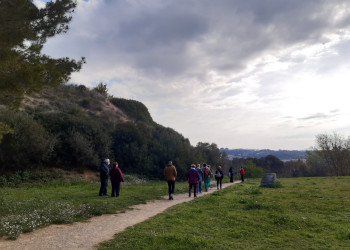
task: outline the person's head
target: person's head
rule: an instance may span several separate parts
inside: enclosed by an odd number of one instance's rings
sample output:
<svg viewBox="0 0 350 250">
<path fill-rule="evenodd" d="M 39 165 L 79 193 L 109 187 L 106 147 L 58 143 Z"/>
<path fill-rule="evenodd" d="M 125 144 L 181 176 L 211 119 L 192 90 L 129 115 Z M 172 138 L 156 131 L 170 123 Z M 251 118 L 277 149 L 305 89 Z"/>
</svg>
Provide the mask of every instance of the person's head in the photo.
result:
<svg viewBox="0 0 350 250">
<path fill-rule="evenodd" d="M 200 164 L 196 164 L 198 165 L 196 166 L 200 168 Z"/>
<path fill-rule="evenodd" d="M 172 162 L 173 161 L 169 161 L 167 165 L 169 166 L 173 165 Z"/>
<path fill-rule="evenodd" d="M 220 170 L 223 168 L 220 166 L 217 168 Z"/>
<path fill-rule="evenodd" d="M 108 165 L 110 164 L 110 160 L 108 158 L 103 161 Z"/>
<path fill-rule="evenodd" d="M 191 164 L 191 168 L 195 168 L 197 166 L 195 164 Z"/>
<path fill-rule="evenodd" d="M 206 167 L 207 166 L 205 162 L 203 165 L 203 167 Z"/>
<path fill-rule="evenodd" d="M 118 162 L 113 162 L 112 166 L 113 164 L 113 167 L 118 167 Z"/>
</svg>

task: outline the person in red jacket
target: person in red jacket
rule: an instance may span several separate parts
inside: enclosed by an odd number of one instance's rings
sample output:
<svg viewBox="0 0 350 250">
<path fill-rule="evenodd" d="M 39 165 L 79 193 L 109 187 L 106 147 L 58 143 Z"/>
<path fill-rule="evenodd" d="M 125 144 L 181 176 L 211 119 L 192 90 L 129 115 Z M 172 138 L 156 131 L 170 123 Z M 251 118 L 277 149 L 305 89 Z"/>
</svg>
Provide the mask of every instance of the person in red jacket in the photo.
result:
<svg viewBox="0 0 350 250">
<path fill-rule="evenodd" d="M 191 168 L 187 173 L 186 176 L 188 180 L 189 186 L 189 197 L 191 197 L 191 192 L 193 186 L 194 197 L 197 197 L 196 193 L 196 189 L 198 182 L 200 178 L 198 171 L 194 168 L 196 167 L 194 163 L 193 165 L 192 163 Z"/>
<path fill-rule="evenodd" d="M 244 182 L 245 169 L 244 171 L 243 167 L 240 168 L 240 173 L 242 182 Z"/>
<path fill-rule="evenodd" d="M 113 162 L 112 167 L 109 173 L 110 175 L 112 187 L 112 190 L 111 197 L 119 197 L 120 189 L 120 183 L 125 181 L 121 170 L 118 166 L 118 162 Z"/>
</svg>

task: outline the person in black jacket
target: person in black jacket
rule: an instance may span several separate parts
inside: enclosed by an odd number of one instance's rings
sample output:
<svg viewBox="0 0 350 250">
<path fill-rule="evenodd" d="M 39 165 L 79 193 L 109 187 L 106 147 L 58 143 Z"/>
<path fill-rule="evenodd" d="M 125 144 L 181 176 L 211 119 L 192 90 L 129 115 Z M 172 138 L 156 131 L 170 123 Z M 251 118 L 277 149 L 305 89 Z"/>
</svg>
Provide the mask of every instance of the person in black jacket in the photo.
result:
<svg viewBox="0 0 350 250">
<path fill-rule="evenodd" d="M 222 187 L 222 180 L 224 176 L 223 173 L 221 166 L 219 166 L 215 173 L 215 177 L 217 181 L 217 190 L 219 190 L 219 186 L 221 191 Z"/>
<path fill-rule="evenodd" d="M 101 161 L 100 170 L 100 179 L 101 185 L 99 193 L 99 196 L 107 196 L 107 188 L 108 184 L 109 168 L 110 161 L 109 159 L 105 159 L 102 163 Z"/>
<path fill-rule="evenodd" d="M 229 172 L 230 182 L 233 183 L 233 179 L 234 175 L 233 171 L 233 167 L 231 166 L 229 170 Z"/>
</svg>

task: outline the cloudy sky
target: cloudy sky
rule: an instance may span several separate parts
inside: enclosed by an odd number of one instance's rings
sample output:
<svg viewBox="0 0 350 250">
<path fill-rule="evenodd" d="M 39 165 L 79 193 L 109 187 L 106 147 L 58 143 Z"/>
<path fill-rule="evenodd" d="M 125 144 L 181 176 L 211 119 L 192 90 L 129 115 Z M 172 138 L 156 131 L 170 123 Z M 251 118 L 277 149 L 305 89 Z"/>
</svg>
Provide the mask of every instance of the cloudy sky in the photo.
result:
<svg viewBox="0 0 350 250">
<path fill-rule="evenodd" d="M 155 0 L 78 0 L 78 6 L 73 16 L 69 32 L 49 40 L 43 51 L 54 57 L 68 57 L 78 59 L 82 56 L 86 57 L 87 63 L 81 71 L 72 75 L 71 82 L 92 87 L 100 81 L 108 85 L 110 95 L 137 100 L 144 103 L 157 123 L 174 129 L 189 139 L 193 146 L 200 142 L 215 142 L 219 147 L 261 149 L 308 149 L 315 144 L 315 134 L 336 132 L 346 137 L 350 135 L 350 1 L 344 0 Z M 34 0 L 39 5 L 41 0 Z"/>
</svg>

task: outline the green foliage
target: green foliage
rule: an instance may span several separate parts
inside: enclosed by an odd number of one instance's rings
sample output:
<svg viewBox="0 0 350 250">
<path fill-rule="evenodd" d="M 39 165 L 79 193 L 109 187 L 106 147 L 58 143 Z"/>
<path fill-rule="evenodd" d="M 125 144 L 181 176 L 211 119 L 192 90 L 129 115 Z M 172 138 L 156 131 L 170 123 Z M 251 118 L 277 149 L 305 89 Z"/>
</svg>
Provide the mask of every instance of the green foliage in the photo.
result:
<svg viewBox="0 0 350 250">
<path fill-rule="evenodd" d="M 12 127 L 10 127 L 4 123 L 1 123 L 0 121 L 0 144 L 2 140 L 4 135 L 6 134 L 13 133 L 13 130 L 10 128 Z"/>
<path fill-rule="evenodd" d="M 253 160 L 246 160 L 244 165 L 243 166 L 243 167 L 245 171 L 245 177 L 248 178 L 261 178 L 263 177 L 265 173 L 263 169 L 260 167 L 256 167 L 255 162 L 254 164 Z"/>
<path fill-rule="evenodd" d="M 197 157 L 202 163 L 206 163 L 211 166 L 215 166 L 216 167 L 225 165 L 225 159 L 226 155 L 225 153 L 221 153 L 219 149 L 215 143 L 210 143 L 212 144 L 200 142 L 196 145 L 195 149 L 197 153 Z"/>
<path fill-rule="evenodd" d="M 178 171 L 179 178 L 183 178 L 187 170 L 194 159 L 191 153 L 194 151 L 187 139 L 170 128 L 165 128 L 159 125 L 154 125 L 154 128 L 141 123 L 123 123 L 117 125 L 112 135 L 113 141 L 113 145 L 112 149 L 116 159 L 119 163 L 126 171 L 159 178 L 163 178 L 163 171 L 164 167 L 169 160 L 172 160 Z"/>
<path fill-rule="evenodd" d="M 282 172 L 280 172 L 278 176 L 281 177 L 300 177 L 315 176 L 319 176 L 315 173 L 312 173 L 307 167 L 306 163 L 304 161 L 300 160 L 292 160 L 284 163 L 284 167 Z"/>
<path fill-rule="evenodd" d="M 69 23 L 71 19 L 71 14 L 76 6 L 75 0 L 65 0 L 48 2 L 45 8 L 39 10 L 31 0 L 3 0 L 0 6 L 0 42 L 0 103 L 13 107 L 18 107 L 23 99 L 23 96 L 41 91 L 44 86 L 56 86 L 63 82 L 68 81 L 69 77 L 72 72 L 79 71 L 85 60 L 77 61 L 65 58 L 54 59 L 40 53 L 43 46 L 48 38 L 67 31 Z"/>
<path fill-rule="evenodd" d="M 12 173 L 9 173 L 0 177 L 0 187 L 19 187 L 22 185 L 26 185 L 29 183 L 46 183 L 53 180 L 63 178 L 63 175 L 61 171 L 52 171 L 42 168 L 33 169 L 35 168 L 31 169 L 23 170 L 18 170 Z"/>
<path fill-rule="evenodd" d="M 135 121 L 140 122 L 144 122 L 149 124 L 153 124 L 153 120 L 147 108 L 143 103 L 133 100 L 129 100 L 121 98 L 111 98 L 110 100 L 112 104 L 119 108 Z"/>
<path fill-rule="evenodd" d="M 255 165 L 261 167 L 267 172 L 271 172 L 279 174 L 283 172 L 284 164 L 281 160 L 273 155 L 268 155 L 268 156 L 260 158 L 261 159 L 254 159 Z"/>
<path fill-rule="evenodd" d="M 111 140 L 109 134 L 108 124 L 97 118 L 88 117 L 82 114 L 48 113 L 44 113 L 37 116 L 37 118 L 41 123 L 50 133 L 52 135 L 56 137 L 56 141 L 54 149 L 55 154 L 52 158 L 53 165 L 60 167 L 70 168 L 68 167 L 78 168 L 85 167 L 95 169 L 101 160 L 111 154 L 110 148 L 111 144 Z"/>
<path fill-rule="evenodd" d="M 5 135 L 1 144 L 0 145 L 0 172 L 7 170 L 22 170 L 27 168 L 32 165 L 39 165 L 46 161 L 49 158 L 53 151 L 53 146 L 55 141 L 53 137 L 49 135 L 42 125 L 35 121 L 28 115 L 22 112 L 17 112 L 2 110 L 0 112 L 0 120 L 12 127 L 13 133 Z"/>
</svg>

